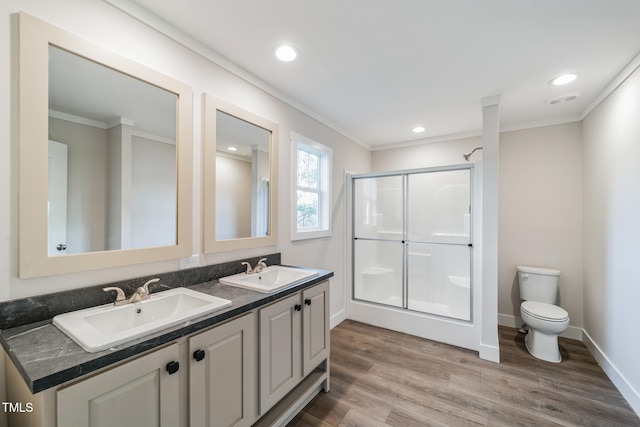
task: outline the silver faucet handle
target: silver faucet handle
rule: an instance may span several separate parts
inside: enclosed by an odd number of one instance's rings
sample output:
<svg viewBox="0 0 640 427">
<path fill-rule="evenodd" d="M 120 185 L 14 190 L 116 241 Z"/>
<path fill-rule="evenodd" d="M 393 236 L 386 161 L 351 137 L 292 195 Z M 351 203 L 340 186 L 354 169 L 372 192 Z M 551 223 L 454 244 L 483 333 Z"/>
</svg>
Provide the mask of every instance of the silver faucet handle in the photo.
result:
<svg viewBox="0 0 640 427">
<path fill-rule="evenodd" d="M 112 291 L 116 291 L 116 298 L 114 302 L 114 305 L 121 305 L 126 303 L 127 301 L 124 291 L 120 288 L 116 287 L 107 287 L 102 290 L 106 292 Z"/>
<path fill-rule="evenodd" d="M 150 298 L 149 294 L 144 292 L 146 291 L 142 287 L 138 287 L 131 296 L 128 301 L 128 303 L 133 303 L 142 301 Z"/>
<path fill-rule="evenodd" d="M 246 270 L 245 274 L 249 274 L 253 272 L 251 265 L 249 262 L 241 262 L 241 266 L 242 265 L 246 266 Z"/>
<path fill-rule="evenodd" d="M 149 289 L 149 285 L 156 282 L 160 281 L 160 278 L 153 278 L 155 279 L 148 280 L 142 287 L 142 289 L 146 295 L 148 295 L 150 294 Z"/>
<path fill-rule="evenodd" d="M 254 269 L 254 272 L 261 272 L 265 267 L 266 269 L 267 265 L 264 261 L 268 260 L 266 259 L 268 258 L 263 258 L 259 260 Z"/>
</svg>

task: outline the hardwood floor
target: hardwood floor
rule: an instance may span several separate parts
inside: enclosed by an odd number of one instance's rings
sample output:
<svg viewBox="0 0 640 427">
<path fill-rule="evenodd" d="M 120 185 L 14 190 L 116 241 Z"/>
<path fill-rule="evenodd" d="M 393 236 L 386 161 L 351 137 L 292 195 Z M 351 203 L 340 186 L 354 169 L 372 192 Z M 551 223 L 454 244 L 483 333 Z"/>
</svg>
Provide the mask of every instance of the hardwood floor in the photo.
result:
<svg viewBox="0 0 640 427">
<path fill-rule="evenodd" d="M 351 321 L 344 321 L 331 331 L 331 390 L 315 397 L 288 426 L 466 426 L 470 425 L 507 426 L 525 425 L 530 426 L 640 426 L 640 420 L 608 378 L 581 342 L 560 338 L 560 345 L 563 361 L 557 364 L 540 361 L 529 355 L 524 345 L 524 336 L 511 328 L 499 327 L 501 364 L 480 360 L 475 352 Z"/>
</svg>

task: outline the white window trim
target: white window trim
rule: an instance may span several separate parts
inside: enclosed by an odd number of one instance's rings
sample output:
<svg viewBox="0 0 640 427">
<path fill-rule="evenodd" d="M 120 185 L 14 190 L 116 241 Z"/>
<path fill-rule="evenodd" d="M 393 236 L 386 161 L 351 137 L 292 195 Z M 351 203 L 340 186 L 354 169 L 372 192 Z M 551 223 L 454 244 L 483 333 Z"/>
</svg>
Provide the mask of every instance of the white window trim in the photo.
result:
<svg viewBox="0 0 640 427">
<path fill-rule="evenodd" d="M 332 148 L 319 143 L 294 132 L 291 132 L 291 227 L 291 241 L 320 238 L 331 236 L 331 207 L 332 201 L 331 197 L 332 175 Z M 297 161 L 298 148 L 300 144 L 307 145 L 319 153 L 322 157 L 321 168 L 321 178 L 320 182 L 321 188 L 319 204 L 320 206 L 319 219 L 321 226 L 316 229 L 305 231 L 299 230 L 297 226 L 297 174 L 298 170 Z"/>
</svg>

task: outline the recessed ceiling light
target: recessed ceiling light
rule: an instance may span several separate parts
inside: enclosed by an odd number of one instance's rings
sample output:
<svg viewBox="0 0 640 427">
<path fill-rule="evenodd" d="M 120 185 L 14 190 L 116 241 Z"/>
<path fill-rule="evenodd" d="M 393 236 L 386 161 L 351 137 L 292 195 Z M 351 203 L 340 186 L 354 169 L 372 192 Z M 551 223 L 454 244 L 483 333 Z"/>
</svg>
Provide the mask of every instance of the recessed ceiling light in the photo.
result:
<svg viewBox="0 0 640 427">
<path fill-rule="evenodd" d="M 565 74 L 557 77 L 552 80 L 548 83 L 555 86 L 562 85 L 569 83 L 577 79 L 578 75 L 577 73 L 568 73 L 570 74 Z"/>
<path fill-rule="evenodd" d="M 297 50 L 291 46 L 287 45 L 282 45 L 276 49 L 275 54 L 278 59 L 284 62 L 290 62 L 296 59 L 298 55 Z"/>
<path fill-rule="evenodd" d="M 231 151 L 234 152 L 238 150 L 237 147 L 231 146 L 230 145 L 227 149 L 229 150 L 227 151 Z"/>
<path fill-rule="evenodd" d="M 412 131 L 415 133 L 420 133 L 425 131 L 426 130 L 425 127 L 421 126 L 417 126 L 412 129 Z"/>
</svg>

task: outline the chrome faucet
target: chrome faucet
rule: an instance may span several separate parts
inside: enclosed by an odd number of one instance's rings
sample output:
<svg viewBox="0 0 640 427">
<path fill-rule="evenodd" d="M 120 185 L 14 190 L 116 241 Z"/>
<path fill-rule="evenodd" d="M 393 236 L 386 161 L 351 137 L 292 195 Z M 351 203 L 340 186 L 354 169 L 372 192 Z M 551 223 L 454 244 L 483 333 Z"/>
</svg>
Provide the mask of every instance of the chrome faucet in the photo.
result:
<svg viewBox="0 0 640 427">
<path fill-rule="evenodd" d="M 113 305 L 117 306 L 137 302 L 148 299 L 150 298 L 149 285 L 156 282 L 160 280 L 159 278 L 155 278 L 148 281 L 142 286 L 137 288 L 136 290 L 129 299 L 127 299 L 124 292 L 121 288 L 115 287 L 108 287 L 102 289 L 106 292 L 111 291 L 116 291 L 116 298 Z"/>
<path fill-rule="evenodd" d="M 245 274 L 249 274 L 258 273 L 262 271 L 263 269 L 267 267 L 267 263 L 263 262 L 267 260 L 267 258 L 263 258 L 258 261 L 258 262 L 255 267 L 256 268 L 252 268 L 250 263 L 248 262 L 241 262 L 242 265 L 246 266 L 246 269 Z"/>
</svg>

